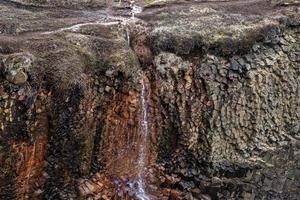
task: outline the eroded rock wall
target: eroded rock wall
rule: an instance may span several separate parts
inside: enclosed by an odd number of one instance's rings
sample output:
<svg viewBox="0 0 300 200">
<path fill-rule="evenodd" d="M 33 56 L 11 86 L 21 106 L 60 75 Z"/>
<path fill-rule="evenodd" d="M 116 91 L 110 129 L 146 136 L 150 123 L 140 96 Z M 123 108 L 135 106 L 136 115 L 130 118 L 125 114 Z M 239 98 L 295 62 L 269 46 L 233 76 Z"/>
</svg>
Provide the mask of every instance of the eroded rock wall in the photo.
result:
<svg viewBox="0 0 300 200">
<path fill-rule="evenodd" d="M 11 30 L 11 10 L 15 11 L 17 6 L 4 6 L 0 42 L 0 199 L 68 199 L 89 198 L 100 199 L 119 198 L 113 184 L 106 175 L 124 175 L 135 167 L 137 144 L 128 147 L 130 151 L 118 157 L 125 160 L 126 166 L 119 165 L 113 158 L 120 154 L 119 149 L 130 140 L 139 142 L 139 127 L 141 80 L 146 78 L 150 93 L 149 102 L 150 144 L 151 164 L 156 165 L 148 170 L 157 185 L 150 190 L 160 191 L 160 199 L 299 199 L 299 168 L 300 96 L 299 61 L 300 47 L 299 24 L 299 8 L 294 5 L 285 9 L 270 6 L 264 1 L 255 0 L 248 3 L 244 1 L 211 3 L 167 4 L 155 4 L 146 9 L 144 14 L 126 24 L 113 21 L 93 22 L 100 13 L 62 10 L 70 18 L 54 23 L 61 11 L 43 11 L 47 8 L 36 10 L 23 10 L 17 14 L 18 31 Z M 37 13 L 46 18 L 38 23 L 20 22 L 20 18 L 31 19 Z M 90 20 L 86 25 L 75 26 L 86 18 Z"/>
<path fill-rule="evenodd" d="M 110 27 L 97 34 L 103 34 L 106 38 L 83 35 L 71 34 L 63 38 L 57 37 L 53 40 L 46 36 L 36 37 L 34 43 L 27 39 L 18 41 L 10 40 L 3 41 L 1 51 L 1 164 L 1 198 L 8 199 L 63 198 L 77 198 L 78 186 L 78 178 L 86 176 L 102 168 L 104 164 L 99 161 L 101 153 L 100 148 L 101 138 L 108 108 L 112 106 L 110 101 L 121 93 L 127 93 L 132 89 L 138 90 L 138 81 L 142 74 L 136 57 L 132 52 L 123 36 L 123 28 L 114 27 L 112 32 Z M 22 47 L 23 42 L 30 44 Z M 110 40 L 109 37 L 117 37 Z"/>
<path fill-rule="evenodd" d="M 160 75 L 159 79 L 162 83 L 160 92 L 163 107 L 164 119 L 166 129 L 162 134 L 161 157 L 166 156 L 165 149 L 169 146 L 173 146 L 173 156 L 181 154 L 180 158 L 173 159 L 176 165 L 172 164 L 176 174 L 180 174 L 187 180 L 186 189 L 196 188 L 195 182 L 203 187 L 213 198 L 228 199 L 233 195 L 237 198 L 296 199 L 299 194 L 296 189 L 299 185 L 298 176 L 299 171 L 297 161 L 291 165 L 290 160 L 297 159 L 299 142 L 299 58 L 299 34 L 293 30 L 285 32 L 274 41 L 254 44 L 251 50 L 245 54 L 226 57 L 215 54 L 208 54 L 196 59 L 168 53 L 160 53 L 156 58 L 155 66 Z M 216 179 L 208 184 L 204 181 L 202 173 Z M 295 175 L 286 178 L 286 173 Z M 233 182 L 232 178 L 237 178 L 238 182 Z M 174 149 L 174 137 L 177 141 Z"/>
</svg>

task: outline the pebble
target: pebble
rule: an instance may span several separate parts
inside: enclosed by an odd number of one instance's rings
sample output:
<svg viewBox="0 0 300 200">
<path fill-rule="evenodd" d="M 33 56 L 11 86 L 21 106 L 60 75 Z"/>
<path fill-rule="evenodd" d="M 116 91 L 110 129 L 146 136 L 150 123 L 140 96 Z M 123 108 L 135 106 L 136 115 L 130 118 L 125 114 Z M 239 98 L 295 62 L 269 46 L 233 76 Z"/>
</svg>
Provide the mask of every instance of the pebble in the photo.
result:
<svg viewBox="0 0 300 200">
<path fill-rule="evenodd" d="M 109 77 L 113 77 L 114 71 L 112 70 L 107 70 L 105 73 L 106 76 Z"/>
<path fill-rule="evenodd" d="M 201 200 L 212 200 L 212 199 L 209 195 L 205 194 L 201 194 L 200 196 Z"/>
<path fill-rule="evenodd" d="M 36 111 L 36 113 L 41 113 L 42 111 L 42 109 L 38 108 Z"/>
<path fill-rule="evenodd" d="M 8 74 L 6 77 L 7 80 L 12 83 L 16 85 L 22 85 L 26 82 L 27 82 L 28 77 L 27 73 L 26 73 L 21 70 L 13 73 Z"/>
<path fill-rule="evenodd" d="M 107 86 L 106 85 L 105 90 L 106 92 L 110 92 L 111 91 L 111 87 Z"/>
<path fill-rule="evenodd" d="M 235 59 L 231 59 L 231 63 L 230 68 L 231 70 L 238 71 L 240 67 L 240 65 Z"/>
<path fill-rule="evenodd" d="M 10 96 L 6 93 L 5 92 L 2 96 L 2 100 L 3 98 L 4 100 L 8 98 Z"/>
</svg>

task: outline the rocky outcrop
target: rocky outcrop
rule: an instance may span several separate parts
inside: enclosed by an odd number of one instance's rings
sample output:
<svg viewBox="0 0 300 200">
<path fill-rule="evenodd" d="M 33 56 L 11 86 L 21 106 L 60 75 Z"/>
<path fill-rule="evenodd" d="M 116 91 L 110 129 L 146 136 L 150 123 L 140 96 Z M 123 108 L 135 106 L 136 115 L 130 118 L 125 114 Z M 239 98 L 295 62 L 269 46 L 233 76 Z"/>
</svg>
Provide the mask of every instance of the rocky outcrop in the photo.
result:
<svg viewBox="0 0 300 200">
<path fill-rule="evenodd" d="M 20 1 L 13 3 L 6 1 L 0 3 L 0 145 L 0 199 L 134 199 L 131 185 L 136 175 L 136 169 L 140 170 L 137 162 L 140 144 L 144 142 L 141 138 L 141 80 L 146 82 L 149 135 L 147 143 L 147 167 L 143 174 L 147 183 L 147 190 L 153 199 L 298 199 L 300 183 L 299 165 L 300 101 L 299 55 L 300 57 L 299 10 L 297 1 L 272 1 L 252 0 L 248 1 L 184 1 L 175 3 L 171 1 L 146 1 L 144 11 L 132 19 L 129 8 L 115 7 L 114 16 L 107 16 L 106 9 L 92 10 L 87 8 L 103 6 L 96 2 L 74 1 L 69 5 L 67 1 Z"/>
<path fill-rule="evenodd" d="M 166 113 L 177 113 L 175 117 L 182 117 L 185 121 L 180 118 L 171 120 L 166 117 L 166 123 L 170 133 L 178 133 L 174 136 L 178 142 L 177 146 L 182 145 L 182 149 L 189 149 L 182 152 L 182 156 L 186 158 L 186 152 L 193 152 L 191 156 L 198 160 L 205 160 L 213 163 L 211 175 L 218 177 L 217 185 L 229 184 L 228 179 L 238 176 L 241 186 L 239 198 L 283 198 L 292 199 L 298 196 L 290 191 L 293 187 L 295 192 L 298 185 L 287 185 L 284 173 L 288 171 L 297 175 L 297 165 L 286 165 L 297 151 L 298 141 L 298 112 L 299 106 L 297 86 L 299 82 L 296 60 L 292 58 L 295 52 L 284 53 L 285 45 L 280 42 L 270 46 L 266 44 L 254 45 L 251 53 L 227 58 L 217 56 L 209 54 L 203 57 L 197 68 L 190 67 L 194 74 L 198 74 L 204 82 L 205 90 L 200 88 L 191 93 L 186 90 L 189 79 L 184 74 L 182 80 L 186 80 L 184 85 L 173 77 L 161 79 L 169 84 L 168 88 L 177 88 L 178 94 L 170 90 L 168 103 L 174 101 L 173 105 L 185 105 L 179 107 L 166 104 Z M 287 41 L 289 37 L 293 42 L 286 44 L 290 49 L 299 42 L 288 33 L 278 40 Z M 190 171 L 184 171 L 183 176 L 195 176 L 190 174 L 197 166 L 195 161 L 190 163 Z M 166 139 L 167 143 L 163 147 L 169 146 L 173 143 L 170 139 Z M 198 98 L 187 96 L 198 94 Z M 221 198 L 223 194 L 219 195 L 213 198 Z M 181 169 L 176 169 L 177 173 L 181 173 Z M 231 196 L 223 196 L 225 200 Z M 195 114 L 201 113 L 202 118 Z M 297 83 L 294 88 L 292 83 Z M 198 121 L 204 118 L 204 122 Z M 175 162 L 180 166 L 177 159 Z M 199 180 L 203 179 L 200 174 Z M 283 57 L 287 59 L 282 62 Z M 237 188 L 231 191 L 236 192 Z M 193 86 L 198 86 L 195 82 Z M 259 181 L 261 185 L 257 187 Z M 276 190 L 278 193 L 271 192 Z M 173 64 L 169 66 L 177 66 Z M 196 99 L 191 101 L 188 99 Z M 181 124 L 177 122 L 185 122 Z"/>
</svg>

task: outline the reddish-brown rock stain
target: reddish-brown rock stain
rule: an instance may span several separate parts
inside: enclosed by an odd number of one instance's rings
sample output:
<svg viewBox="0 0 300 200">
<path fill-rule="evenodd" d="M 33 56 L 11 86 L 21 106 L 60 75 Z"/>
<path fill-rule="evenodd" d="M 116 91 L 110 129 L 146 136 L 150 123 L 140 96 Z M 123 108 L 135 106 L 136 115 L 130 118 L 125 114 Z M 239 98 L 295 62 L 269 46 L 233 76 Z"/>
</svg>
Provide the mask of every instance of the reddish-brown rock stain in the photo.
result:
<svg viewBox="0 0 300 200">
<path fill-rule="evenodd" d="M 43 175 L 45 164 L 45 159 L 46 149 L 48 141 L 48 121 L 46 113 L 38 114 L 34 124 L 28 126 L 28 130 L 30 130 L 31 134 L 34 135 L 33 141 L 28 140 L 24 141 L 13 141 L 11 145 L 13 153 L 16 155 L 16 159 L 15 163 L 16 169 L 16 196 L 18 200 L 27 199 L 38 199 L 39 194 L 43 191 L 43 185 L 46 180 L 45 176 Z"/>
<path fill-rule="evenodd" d="M 31 143 L 30 142 L 14 143 L 12 146 L 13 149 L 18 156 L 18 161 L 16 162 L 17 184 L 18 185 L 17 190 L 17 199 L 21 200 L 23 199 L 27 199 L 26 195 L 34 192 L 34 189 L 40 187 L 42 183 L 41 179 L 44 167 L 44 162 L 47 140 L 47 134 L 42 134 L 36 138 L 35 142 Z"/>
<path fill-rule="evenodd" d="M 138 164 L 140 147 L 141 143 L 145 142 L 142 138 L 143 131 L 141 125 L 141 113 L 142 113 L 140 92 L 133 89 L 131 89 L 125 93 L 118 93 L 114 98 L 106 113 L 105 124 L 103 135 L 105 142 L 103 148 L 105 150 L 104 157 L 106 165 L 106 173 L 111 176 L 116 177 L 131 177 L 137 175 L 140 171 Z M 150 165 L 154 161 L 156 154 L 151 146 L 151 144 L 157 134 L 157 126 L 155 125 L 156 121 L 154 116 L 155 112 L 151 95 L 151 87 L 148 78 L 144 77 L 146 81 L 147 89 L 147 99 L 148 109 L 149 137 L 146 144 L 141 144 L 148 147 L 146 152 L 147 156 L 146 165 Z"/>
</svg>

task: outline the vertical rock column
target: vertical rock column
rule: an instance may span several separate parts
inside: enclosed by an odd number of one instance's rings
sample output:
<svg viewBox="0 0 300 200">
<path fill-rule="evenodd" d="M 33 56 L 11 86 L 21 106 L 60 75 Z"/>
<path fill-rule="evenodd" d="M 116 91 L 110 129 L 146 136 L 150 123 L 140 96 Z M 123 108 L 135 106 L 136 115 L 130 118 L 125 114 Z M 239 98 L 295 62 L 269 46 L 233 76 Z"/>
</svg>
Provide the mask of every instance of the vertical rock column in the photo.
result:
<svg viewBox="0 0 300 200">
<path fill-rule="evenodd" d="M 39 88 L 28 81 L 28 73 L 32 66 L 35 58 L 30 54 L 26 53 L 17 53 L 15 54 L 9 54 L 2 57 L 1 69 L 2 77 L 0 77 L 1 84 L 0 89 L 0 162 L 2 163 L 0 167 L 0 195 L 1 199 L 9 199 L 13 198 L 20 199 L 24 199 L 33 198 L 39 195 L 43 188 L 44 178 L 43 173 L 45 165 L 44 161 L 49 130 L 48 124 L 47 107 L 49 100 L 49 91 Z"/>
</svg>

